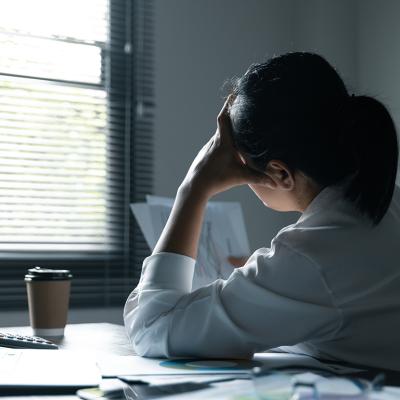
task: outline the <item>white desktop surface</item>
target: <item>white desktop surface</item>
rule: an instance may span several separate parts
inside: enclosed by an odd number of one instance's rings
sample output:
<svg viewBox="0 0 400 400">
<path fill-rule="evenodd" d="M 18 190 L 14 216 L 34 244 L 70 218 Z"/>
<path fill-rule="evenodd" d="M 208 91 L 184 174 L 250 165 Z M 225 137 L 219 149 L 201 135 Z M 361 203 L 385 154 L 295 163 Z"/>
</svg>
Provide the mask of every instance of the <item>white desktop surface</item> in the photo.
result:
<svg viewBox="0 0 400 400">
<path fill-rule="evenodd" d="M 97 358 L 102 356 L 121 355 L 133 355 L 135 354 L 130 345 L 123 326 L 114 324 L 104 323 L 90 323 L 86 324 L 70 324 L 66 326 L 64 339 L 54 341 L 59 345 L 60 349 L 78 353 L 82 356 L 86 355 Z M 0 400 L 18 400 L 22 399 L 33 400 L 40 400 L 44 399 L 49 400 L 76 400 L 79 396 L 71 395 L 50 395 L 38 396 L 40 395 L 29 396 L 25 395 L 21 396 L 12 396 L 2 397 L 0 392 Z M 31 327 L 8 327 L 0 328 L 0 331 L 24 335 L 32 335 Z M 49 351 L 57 352 L 57 350 L 51 350 Z"/>
</svg>

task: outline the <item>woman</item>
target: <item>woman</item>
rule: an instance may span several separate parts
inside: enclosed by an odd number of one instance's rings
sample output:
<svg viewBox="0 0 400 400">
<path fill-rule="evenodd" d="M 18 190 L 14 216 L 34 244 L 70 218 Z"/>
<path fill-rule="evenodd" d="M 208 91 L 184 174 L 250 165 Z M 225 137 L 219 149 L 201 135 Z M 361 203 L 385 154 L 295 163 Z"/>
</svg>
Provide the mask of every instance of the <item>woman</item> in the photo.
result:
<svg viewBox="0 0 400 400">
<path fill-rule="evenodd" d="M 383 105 L 370 97 L 349 95 L 339 75 L 321 56 L 308 53 L 290 53 L 253 66 L 239 79 L 218 117 L 218 130 L 196 157 L 178 190 L 171 215 L 152 255 L 144 261 L 141 281 L 126 303 L 124 314 L 127 331 L 137 352 L 146 356 L 181 356 L 238 358 L 250 357 L 255 352 L 282 346 L 296 346 L 292 350 L 316 356 L 384 368 L 399 369 L 400 345 L 400 195 L 395 183 L 398 155 L 397 137 L 392 119 Z M 218 280 L 193 292 L 191 286 L 199 236 L 206 203 L 215 194 L 247 183 L 266 206 L 281 211 L 298 211 L 303 213 L 297 223 L 280 230 L 269 247 L 257 250 L 243 267 L 235 269 L 227 281 Z"/>
</svg>

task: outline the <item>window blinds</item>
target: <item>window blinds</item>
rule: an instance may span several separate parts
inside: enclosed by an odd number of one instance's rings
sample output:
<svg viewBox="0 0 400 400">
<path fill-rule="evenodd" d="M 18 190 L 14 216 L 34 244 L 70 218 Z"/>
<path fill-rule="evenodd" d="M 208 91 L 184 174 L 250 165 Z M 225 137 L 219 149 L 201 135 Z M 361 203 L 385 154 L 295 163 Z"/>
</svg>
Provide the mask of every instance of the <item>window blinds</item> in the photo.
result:
<svg viewBox="0 0 400 400">
<path fill-rule="evenodd" d="M 112 224 L 112 205 L 107 197 L 107 181 L 110 177 L 107 165 L 107 94 L 102 75 L 102 58 L 107 40 L 108 22 L 108 5 L 106 0 L 66 1 L 35 0 L 37 1 L 7 0 L 2 2 L 0 19 L 0 251 L 104 251 L 118 241 L 108 223 Z"/>
<path fill-rule="evenodd" d="M 0 307 L 26 303 L 23 276 L 26 269 L 35 265 L 71 268 L 75 277 L 72 287 L 72 303 L 76 305 L 121 303 L 135 283 L 142 260 L 148 253 L 148 249 L 129 211 L 129 202 L 142 200 L 151 189 L 153 93 L 152 84 L 152 2 L 148 0 L 59 0 L 4 0 L 0 6 L 0 171 Z"/>
</svg>

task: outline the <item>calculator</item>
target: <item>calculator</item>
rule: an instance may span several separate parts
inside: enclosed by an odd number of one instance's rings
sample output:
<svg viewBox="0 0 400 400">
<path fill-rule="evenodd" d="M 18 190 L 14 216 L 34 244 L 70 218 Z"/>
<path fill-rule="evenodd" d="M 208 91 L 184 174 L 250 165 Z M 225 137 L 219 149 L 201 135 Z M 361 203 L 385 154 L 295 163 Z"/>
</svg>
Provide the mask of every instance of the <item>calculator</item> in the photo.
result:
<svg viewBox="0 0 400 400">
<path fill-rule="evenodd" d="M 8 333 L 0 333 L 0 347 L 14 348 L 27 349 L 58 349 L 58 346 L 50 341 L 36 336 L 30 336 L 20 335 Z"/>
</svg>

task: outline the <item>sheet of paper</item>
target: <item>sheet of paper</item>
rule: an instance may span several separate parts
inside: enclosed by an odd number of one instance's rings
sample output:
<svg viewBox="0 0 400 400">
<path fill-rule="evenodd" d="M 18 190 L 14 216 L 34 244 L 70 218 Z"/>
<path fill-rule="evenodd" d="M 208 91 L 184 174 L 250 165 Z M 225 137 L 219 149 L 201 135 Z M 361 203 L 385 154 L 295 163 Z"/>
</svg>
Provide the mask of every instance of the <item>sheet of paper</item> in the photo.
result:
<svg viewBox="0 0 400 400">
<path fill-rule="evenodd" d="M 131 209 L 141 229 L 146 241 L 150 248 L 154 248 L 157 240 L 153 227 L 150 210 L 150 208 L 147 204 L 143 203 L 136 203 L 131 205 Z"/>
<path fill-rule="evenodd" d="M 141 376 L 137 375 L 119 376 L 118 378 L 128 383 L 130 382 L 133 383 L 139 381 L 152 385 L 180 384 L 192 382 L 193 383 L 208 383 L 221 381 L 225 381 L 233 379 L 237 379 L 239 377 L 248 378 L 248 373 L 242 375 L 236 374 L 225 374 L 215 375 L 217 374 L 209 375 L 194 375 L 196 374 L 188 375 L 151 375 Z"/>
<path fill-rule="evenodd" d="M 125 375 L 145 376 L 152 375 L 187 375 L 213 375 L 217 374 L 240 375 L 247 373 L 253 368 L 262 364 L 249 360 L 210 360 L 188 359 L 177 359 L 173 360 L 144 358 L 139 356 L 108 356 L 99 359 L 97 362 L 103 377 L 115 377 Z"/>
<path fill-rule="evenodd" d="M 227 256 L 250 256 L 250 249 L 241 207 L 239 203 L 231 202 L 209 202 L 206 210 L 199 243 L 199 249 L 193 281 L 193 290 L 214 281 L 219 278 L 227 279 L 234 269 L 227 260 Z M 153 249 L 168 219 L 174 199 L 156 196 L 146 196 L 146 203 L 132 203 L 131 208 L 149 246 Z"/>
<path fill-rule="evenodd" d="M 179 359 L 173 360 L 144 358 L 137 356 L 109 356 L 98 360 L 98 364 L 103 377 L 113 377 L 125 375 L 144 376 L 149 375 L 153 376 L 158 375 L 201 375 L 214 374 L 242 375 L 250 372 L 255 367 L 274 369 L 281 368 L 303 368 L 328 371 L 338 374 L 361 371 L 358 369 L 343 367 L 335 363 L 326 364 L 308 356 L 302 355 L 275 353 L 257 353 L 252 360 L 210 360 L 188 359 Z"/>
<path fill-rule="evenodd" d="M 19 386 L 34 386 L 45 387 L 71 386 L 76 387 L 91 386 L 95 386 L 99 384 L 101 377 L 94 359 L 89 356 L 83 355 L 79 353 L 65 350 L 19 349 L 14 349 L 0 348 L 0 387 Z"/>
</svg>

